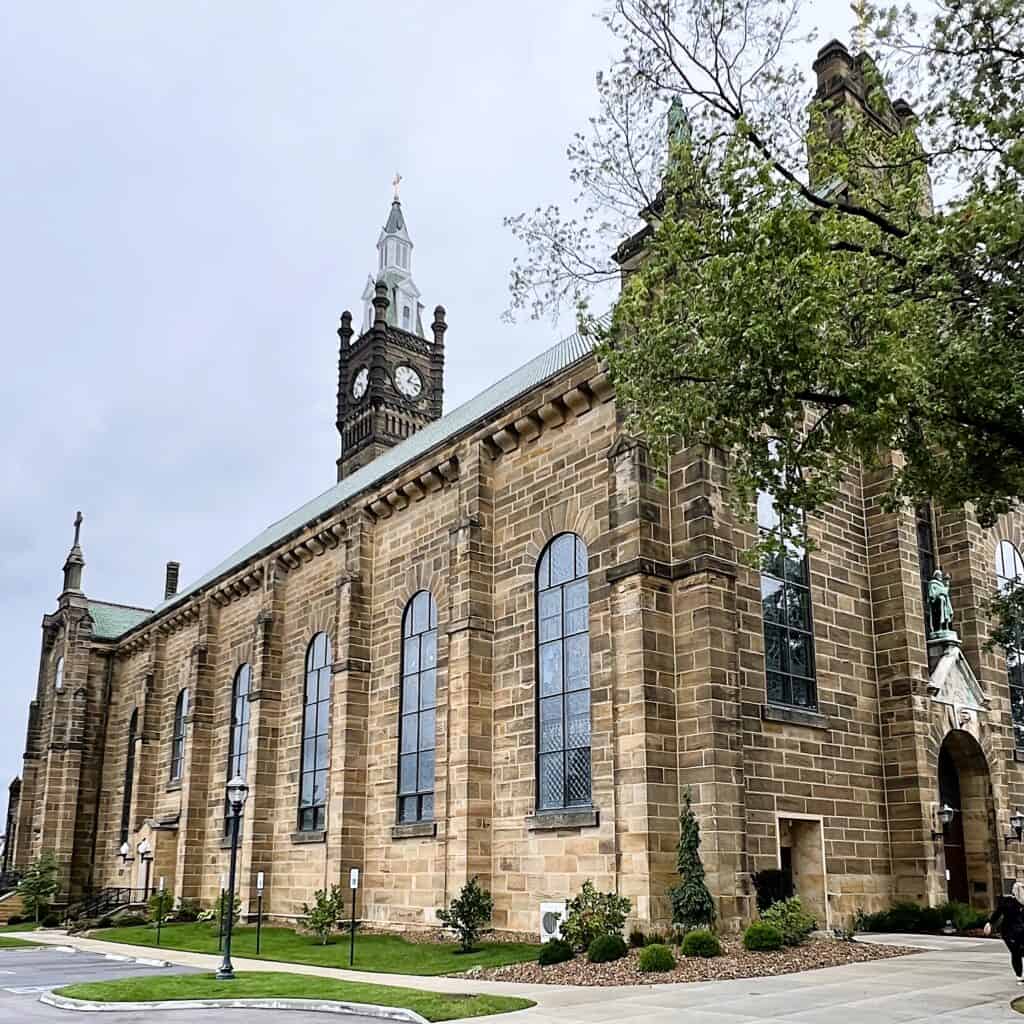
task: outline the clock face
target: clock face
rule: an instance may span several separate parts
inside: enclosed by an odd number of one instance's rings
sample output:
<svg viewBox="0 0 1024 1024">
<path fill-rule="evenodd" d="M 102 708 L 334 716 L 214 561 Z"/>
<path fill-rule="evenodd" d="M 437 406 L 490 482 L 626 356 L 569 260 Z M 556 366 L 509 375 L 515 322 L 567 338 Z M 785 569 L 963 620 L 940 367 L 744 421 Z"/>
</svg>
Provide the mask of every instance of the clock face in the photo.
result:
<svg viewBox="0 0 1024 1024">
<path fill-rule="evenodd" d="M 358 400 L 363 397 L 366 392 L 368 384 L 368 369 L 364 367 L 359 370 L 354 379 L 352 387 L 352 393 L 354 398 Z"/>
<path fill-rule="evenodd" d="M 395 369 L 394 375 L 395 385 L 399 392 L 409 398 L 416 398 L 422 392 L 422 381 L 418 373 L 412 367 L 401 365 Z"/>
</svg>

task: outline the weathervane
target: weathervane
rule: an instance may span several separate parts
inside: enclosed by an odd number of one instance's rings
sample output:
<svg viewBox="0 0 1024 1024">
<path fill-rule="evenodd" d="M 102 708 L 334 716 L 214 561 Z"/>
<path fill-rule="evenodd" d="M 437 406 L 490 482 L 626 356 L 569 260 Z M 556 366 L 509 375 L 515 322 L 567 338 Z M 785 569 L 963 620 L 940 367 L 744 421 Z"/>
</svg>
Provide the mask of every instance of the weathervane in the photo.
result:
<svg viewBox="0 0 1024 1024">
<path fill-rule="evenodd" d="M 396 172 L 395 176 L 392 182 L 394 189 L 394 200 L 399 202 L 399 187 L 402 180 L 402 176 L 400 173 Z"/>
</svg>

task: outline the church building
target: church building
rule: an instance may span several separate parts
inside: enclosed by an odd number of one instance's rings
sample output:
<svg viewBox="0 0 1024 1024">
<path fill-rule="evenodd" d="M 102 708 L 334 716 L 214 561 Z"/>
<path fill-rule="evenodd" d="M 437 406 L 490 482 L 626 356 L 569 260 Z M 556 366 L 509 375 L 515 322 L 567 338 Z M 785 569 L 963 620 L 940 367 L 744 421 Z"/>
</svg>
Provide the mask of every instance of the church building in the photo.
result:
<svg viewBox="0 0 1024 1024">
<path fill-rule="evenodd" d="M 896 899 L 990 905 L 1024 862 L 1011 819 L 1024 803 L 1024 670 L 1002 653 L 986 651 L 985 599 L 1023 575 L 1024 516 L 1006 515 L 994 530 L 982 529 L 969 508 L 888 509 L 880 501 L 888 471 L 850 466 L 837 501 L 808 525 L 811 548 L 754 569 L 740 556 L 774 521 L 770 494 L 743 520 L 725 502 L 729 473 L 720 453 L 685 446 L 660 466 L 625 431 L 613 384 L 586 336 L 569 336 L 459 407 L 442 415 L 446 349 L 457 360 L 460 344 L 439 304 L 428 319 L 412 276 L 413 238 L 396 194 L 377 245 L 378 262 L 357 317 L 341 315 L 338 365 L 336 482 L 180 590 L 176 563 L 168 564 L 163 599 L 151 610 L 89 597 L 79 518 L 55 609 L 43 616 L 38 682 L 29 710 L 22 779 L 11 789 L 4 865 L 22 870 L 44 851 L 56 855 L 65 899 L 105 888 L 151 888 L 159 877 L 176 896 L 214 905 L 229 867 L 225 782 L 240 774 L 250 787 L 240 827 L 239 888 L 244 914 L 254 908 L 259 878 L 268 915 L 293 920 L 315 892 L 361 870 L 358 916 L 369 924 L 402 928 L 435 926 L 437 913 L 473 875 L 493 894 L 496 929 L 537 934 L 545 907 L 573 897 L 585 880 L 628 897 L 641 926 L 668 924 L 681 810 L 689 792 L 702 829 L 701 855 L 723 927 L 734 928 L 754 914 L 754 873 L 781 869 L 824 928 L 849 924 L 857 909 L 878 910 Z M 861 57 L 833 42 L 815 62 L 820 96 L 865 103 Z"/>
</svg>

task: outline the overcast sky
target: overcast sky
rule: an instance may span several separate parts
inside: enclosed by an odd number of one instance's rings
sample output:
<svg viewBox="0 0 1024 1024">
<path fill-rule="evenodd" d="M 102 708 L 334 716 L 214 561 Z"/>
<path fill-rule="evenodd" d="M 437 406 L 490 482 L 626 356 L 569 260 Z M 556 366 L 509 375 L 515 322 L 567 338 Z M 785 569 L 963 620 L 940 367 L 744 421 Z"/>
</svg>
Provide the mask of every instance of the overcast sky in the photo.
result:
<svg viewBox="0 0 1024 1024">
<path fill-rule="evenodd" d="M 428 314 L 439 301 L 448 308 L 446 410 L 455 406 L 572 330 L 572 323 L 501 323 L 514 245 L 502 216 L 570 197 L 564 145 L 594 111 L 593 75 L 614 53 L 613 41 L 594 16 L 600 0 L 395 0 L 386 4 L 350 0 L 60 3 L 5 3 L 0 38 L 0 113 L 5 151 L 0 166 L 0 295 L 3 323 L 3 478 L 0 482 L 0 643 L 4 654 L 5 713 L 0 720 L 0 786 L 20 772 L 27 707 L 36 687 L 42 615 L 54 610 L 76 509 L 83 509 L 84 588 L 90 597 L 150 607 L 162 598 L 164 563 L 177 558 L 186 585 L 275 520 L 334 483 L 338 440 L 334 426 L 338 317 L 344 308 L 356 310 L 391 197 L 390 179 L 401 171 L 403 207 L 415 246 L 413 269 Z M 842 0 L 818 0 L 819 40 L 848 35 L 852 16 Z"/>
</svg>

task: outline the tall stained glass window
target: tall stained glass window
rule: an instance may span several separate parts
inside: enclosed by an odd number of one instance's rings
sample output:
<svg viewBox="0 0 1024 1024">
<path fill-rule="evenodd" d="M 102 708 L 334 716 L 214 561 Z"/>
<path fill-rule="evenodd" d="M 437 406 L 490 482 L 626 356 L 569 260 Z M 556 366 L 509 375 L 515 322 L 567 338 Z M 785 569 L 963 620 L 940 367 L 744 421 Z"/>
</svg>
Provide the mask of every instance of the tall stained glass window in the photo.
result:
<svg viewBox="0 0 1024 1024">
<path fill-rule="evenodd" d="M 553 538 L 540 557 L 536 573 L 537 663 L 537 805 L 539 810 L 589 806 L 591 802 L 591 743 L 588 554 L 584 540 L 573 533 L 564 533 Z"/>
<path fill-rule="evenodd" d="M 402 622 L 402 653 L 400 699 L 398 814 L 399 823 L 409 823 L 434 820 L 436 707 L 437 617 L 435 600 L 428 591 L 419 591 L 409 602 L 404 611 Z"/>
<path fill-rule="evenodd" d="M 1009 690 L 1015 744 L 1018 749 L 1024 749 L 1024 634 L 1006 649 Z M 1018 550 L 1011 542 L 1004 540 L 997 545 L 996 554 L 996 567 L 997 586 L 1000 592 L 1004 593 L 1024 584 L 1024 560 Z"/>
<path fill-rule="evenodd" d="M 122 808 L 121 825 L 121 843 L 126 842 L 129 837 L 131 808 L 133 788 L 137 734 L 138 728 L 138 710 L 136 707 L 132 713 L 129 721 Z"/>
<path fill-rule="evenodd" d="M 326 828 L 326 793 L 329 753 L 329 736 L 332 675 L 332 661 L 330 641 L 326 633 L 321 632 L 314 636 L 307 650 L 305 680 L 298 821 L 299 831 L 318 831 Z"/>
<path fill-rule="evenodd" d="M 179 781 L 182 777 L 183 771 L 185 744 L 185 720 L 188 710 L 188 688 L 183 688 L 178 694 L 175 705 L 172 733 L 170 773 L 170 781 Z"/>
<path fill-rule="evenodd" d="M 249 740 L 249 730 L 250 710 L 249 695 L 251 687 L 252 673 L 249 663 L 243 663 L 237 670 L 233 681 L 232 692 L 228 755 L 226 776 L 227 782 L 237 776 L 246 777 Z M 230 835 L 232 811 L 225 796 L 224 825 L 224 835 Z"/>
<path fill-rule="evenodd" d="M 782 549 L 763 555 L 761 566 L 761 595 L 766 666 L 767 698 L 769 703 L 812 709 L 817 707 L 814 647 L 808 565 L 806 551 L 801 538 L 794 531 L 783 531 L 772 494 L 762 490 L 757 499 L 757 521 L 760 534 L 783 540 Z"/>
</svg>

